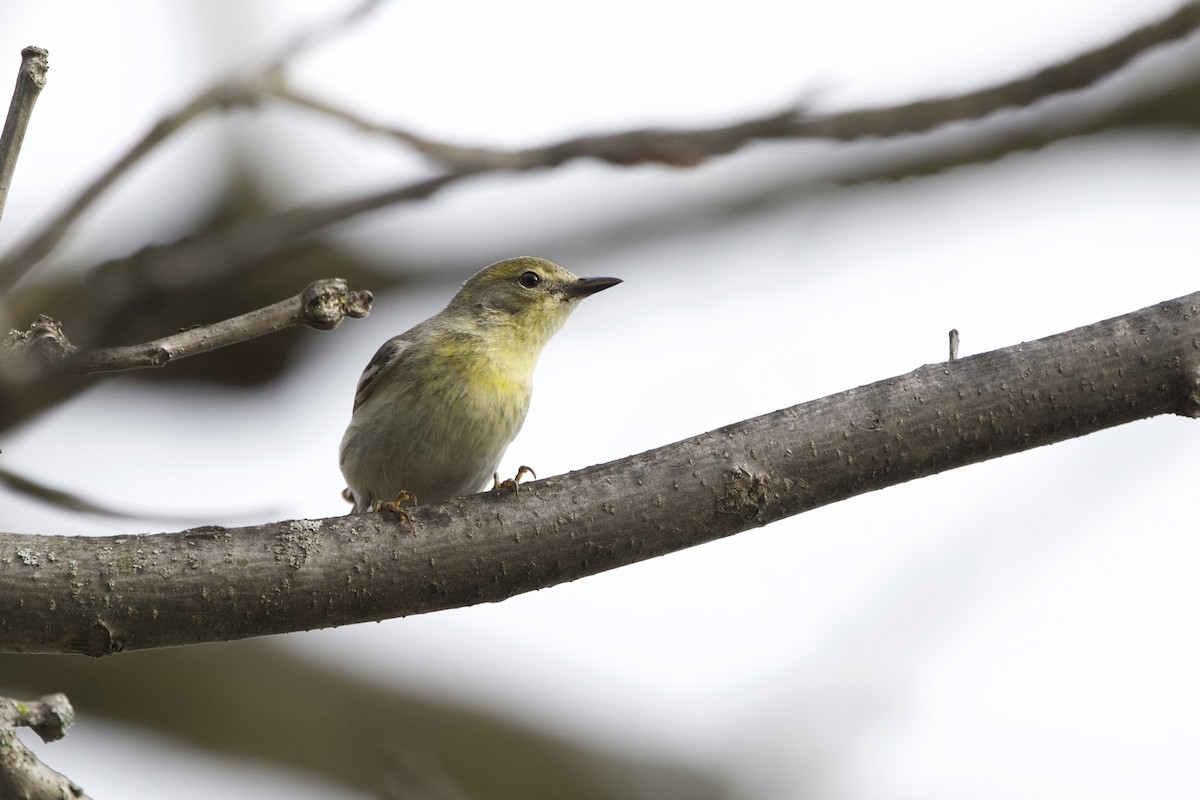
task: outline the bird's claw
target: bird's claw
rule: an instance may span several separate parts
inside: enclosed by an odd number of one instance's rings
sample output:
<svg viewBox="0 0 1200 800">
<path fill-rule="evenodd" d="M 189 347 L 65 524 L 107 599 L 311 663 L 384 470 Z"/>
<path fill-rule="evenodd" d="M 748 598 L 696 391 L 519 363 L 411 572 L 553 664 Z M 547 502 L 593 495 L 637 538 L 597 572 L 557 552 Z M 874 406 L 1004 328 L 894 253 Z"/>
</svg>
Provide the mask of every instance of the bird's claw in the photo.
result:
<svg viewBox="0 0 1200 800">
<path fill-rule="evenodd" d="M 406 505 L 410 507 L 418 505 L 416 496 L 406 490 L 402 490 L 391 501 L 383 501 L 377 500 L 372 503 L 372 511 L 377 514 L 385 512 L 390 512 L 411 525 L 411 519 L 404 509 Z"/>
<path fill-rule="evenodd" d="M 522 478 L 527 474 L 532 476 L 536 479 L 536 474 L 533 469 L 522 464 L 518 469 L 515 477 L 501 481 L 498 476 L 498 472 L 493 474 L 493 490 L 498 491 L 504 489 L 511 489 L 515 496 L 519 493 L 519 484 Z"/>
</svg>

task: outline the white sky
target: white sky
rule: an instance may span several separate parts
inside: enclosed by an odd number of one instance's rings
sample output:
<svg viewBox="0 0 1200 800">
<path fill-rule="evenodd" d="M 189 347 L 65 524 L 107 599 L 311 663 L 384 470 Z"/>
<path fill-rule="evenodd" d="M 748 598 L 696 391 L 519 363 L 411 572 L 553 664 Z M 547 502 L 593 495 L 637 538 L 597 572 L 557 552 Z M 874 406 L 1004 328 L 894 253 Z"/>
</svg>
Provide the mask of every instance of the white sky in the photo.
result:
<svg viewBox="0 0 1200 800">
<path fill-rule="evenodd" d="M 1193 421 L 1161 418 L 878 492 L 718 543 L 492 606 L 283 638 L 282 645 L 369 675 L 523 714 L 575 736 L 681 756 L 718 770 L 754 798 L 1194 797 L 1200 785 L 1191 763 L 1200 741 L 1199 653 L 1189 633 L 1197 604 L 1194 467 L 1200 435 Z M 1029 340 L 1193 291 L 1200 141 L 1161 132 L 1084 138 L 927 179 L 814 193 L 754 217 L 722 222 L 603 255 L 541 252 L 582 274 L 623 276 L 627 283 L 588 301 L 542 358 L 532 414 L 505 464 L 532 463 L 543 476 L 585 466 L 943 359 L 948 328 L 962 330 L 964 355 Z M 378 117 L 458 141 L 521 144 L 621 126 L 721 121 L 807 97 L 825 109 L 947 93 L 1018 75 L 1164 14 L 1175 2 L 841 3 L 744 2 L 721 9 L 656 1 L 636 3 L 398 3 L 298 65 L 294 80 Z M 309 358 L 281 387 L 239 397 L 179 386 L 170 404 L 133 383 L 112 383 L 53 412 L 2 445 L 13 467 L 117 504 L 194 508 L 199 494 L 260 519 L 343 514 L 335 453 L 358 372 L 380 341 L 441 307 L 448 289 L 380 296 L 371 318 L 314 341 Z M 0 231 L 5 248 L 170 108 L 303 20 L 331 13 L 333 3 L 45 3 L 0 11 L 0 54 L 34 42 L 51 50 L 51 71 Z M 551 175 L 465 185 L 421 209 L 381 213 L 338 236 L 376 255 L 400 240 L 407 251 L 515 254 L 530 236 L 603 218 L 718 200 L 755 177 L 813 171 L 849 150 L 812 145 L 763 147 L 691 172 L 575 165 Z M 215 186 L 205 166 L 229 131 L 263 140 L 258 152 L 285 205 L 389 183 L 424 169 L 415 157 L 291 113 L 204 124 L 138 170 L 79 230 L 62 260 L 122 253 L 163 237 Z M 46 755 L 96 796 L 155 796 L 126 785 L 121 755 L 76 747 L 80 773 Z M 4 495 L 7 528 L 29 531 L 110 532 L 124 525 L 62 516 Z M 162 762 L 196 779 L 175 787 L 177 797 L 214 796 L 213 765 L 165 753 Z M 619 427 L 561 435 L 571 419 L 620 419 Z M 218 33 L 216 18 L 243 18 L 243 34 Z M 267 773 L 260 797 L 296 788 Z"/>
</svg>

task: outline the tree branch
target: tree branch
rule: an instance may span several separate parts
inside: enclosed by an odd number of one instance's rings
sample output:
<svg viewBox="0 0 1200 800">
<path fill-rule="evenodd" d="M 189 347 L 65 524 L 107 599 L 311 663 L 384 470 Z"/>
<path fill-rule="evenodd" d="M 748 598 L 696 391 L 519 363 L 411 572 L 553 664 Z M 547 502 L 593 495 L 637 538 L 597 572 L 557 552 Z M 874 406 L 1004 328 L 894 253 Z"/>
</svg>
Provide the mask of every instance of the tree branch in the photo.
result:
<svg viewBox="0 0 1200 800">
<path fill-rule="evenodd" d="M 0 651 L 105 653 L 231 639 L 403 616 L 507 598 L 733 534 L 865 492 L 1159 414 L 1200 417 L 1200 292 L 1086 327 L 993 352 L 919 368 L 911 373 L 758 417 L 641 454 L 522 487 L 520 496 L 491 492 L 410 510 L 408 521 L 396 522 L 372 515 L 289 521 L 235 529 L 208 527 L 170 534 L 103 537 L 51 537 L 0 533 Z"/>
<path fill-rule="evenodd" d="M 18 701 L 0 696 L 0 797 L 28 800 L 63 800 L 70 798 L 86 800 L 87 796 L 80 787 L 65 777 L 42 764 L 16 735 L 16 727 L 30 727 L 46 742 L 52 742 L 62 738 L 74 721 L 74 710 L 64 694 L 51 694 L 34 701 Z"/>
<path fill-rule="evenodd" d="M 0 215 L 2 215 L 25 135 L 36 101 L 45 85 L 48 68 L 48 51 L 33 46 L 22 49 L 22 60 L 9 110 L 0 138 Z"/>
<path fill-rule="evenodd" d="M 85 374 L 164 366 L 171 361 L 238 343 L 292 326 L 304 326 L 324 331 L 335 329 L 346 317 L 363 318 L 368 315 L 373 298 L 369 291 L 350 291 L 343 279 L 323 279 L 312 283 L 296 296 L 224 321 L 190 328 L 173 335 L 140 345 L 93 349 L 70 359 L 69 368 L 72 373 Z"/>
<path fill-rule="evenodd" d="M 53 319 L 42 315 L 28 331 L 11 333 L 0 345 L 0 363 L 6 364 L 14 358 L 27 358 L 35 354 L 42 356 L 46 364 L 56 364 L 64 373 L 81 375 L 162 366 L 182 358 L 206 352 L 299 325 L 331 331 L 347 317 L 362 318 L 368 315 L 373 298 L 369 291 L 350 291 L 343 279 L 323 279 L 314 282 L 293 297 L 217 323 L 198 325 L 153 341 L 136 345 L 81 350 L 70 344 L 61 326 Z M 39 370 L 25 370 L 26 378 L 37 375 Z"/>
</svg>

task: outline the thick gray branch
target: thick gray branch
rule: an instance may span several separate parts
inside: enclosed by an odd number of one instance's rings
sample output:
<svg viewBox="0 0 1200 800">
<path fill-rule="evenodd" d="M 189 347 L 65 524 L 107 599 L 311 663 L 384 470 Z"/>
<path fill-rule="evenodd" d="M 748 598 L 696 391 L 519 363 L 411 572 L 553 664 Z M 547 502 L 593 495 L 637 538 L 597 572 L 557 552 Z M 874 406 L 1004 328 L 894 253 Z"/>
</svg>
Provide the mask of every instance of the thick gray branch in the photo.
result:
<svg viewBox="0 0 1200 800">
<path fill-rule="evenodd" d="M 0 215 L 3 212 L 25 135 L 36 101 L 45 85 L 48 68 L 48 54 L 46 50 L 36 47 L 27 47 L 22 50 L 22 61 L 5 123 L 0 134 Z"/>
<path fill-rule="evenodd" d="M 496 601 L 730 535 L 852 496 L 976 462 L 1045 445 L 1158 414 L 1200 415 L 1200 292 L 1066 333 L 942 364 L 758 417 L 634 456 L 522 487 L 520 496 L 492 492 L 411 510 L 408 523 L 367 515 L 282 522 L 237 529 L 200 528 L 180 533 L 107 537 L 51 537 L 0 533 L 0 650 L 107 654 L 119 651 L 231 639 L 387 618 Z"/>
</svg>

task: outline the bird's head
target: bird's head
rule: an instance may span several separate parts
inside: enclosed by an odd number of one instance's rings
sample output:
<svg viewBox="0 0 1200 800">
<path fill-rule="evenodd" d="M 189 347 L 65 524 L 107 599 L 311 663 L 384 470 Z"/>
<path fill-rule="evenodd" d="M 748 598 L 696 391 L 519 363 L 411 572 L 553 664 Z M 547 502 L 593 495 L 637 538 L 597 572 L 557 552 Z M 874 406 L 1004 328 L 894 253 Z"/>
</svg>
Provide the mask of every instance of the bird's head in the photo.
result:
<svg viewBox="0 0 1200 800">
<path fill-rule="evenodd" d="M 447 312 L 457 317 L 465 318 L 496 332 L 505 331 L 516 334 L 539 347 L 547 342 L 562 326 L 567 318 L 583 298 L 620 283 L 620 279 L 604 277 L 596 278 L 580 278 L 564 268 L 544 259 L 531 257 L 518 257 L 501 261 L 486 267 L 468 279 L 447 306 Z"/>
</svg>

